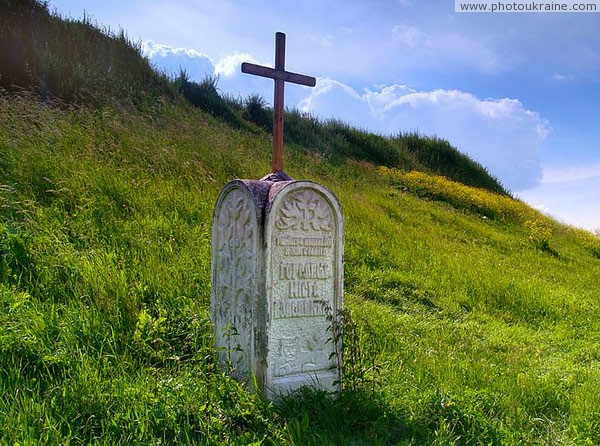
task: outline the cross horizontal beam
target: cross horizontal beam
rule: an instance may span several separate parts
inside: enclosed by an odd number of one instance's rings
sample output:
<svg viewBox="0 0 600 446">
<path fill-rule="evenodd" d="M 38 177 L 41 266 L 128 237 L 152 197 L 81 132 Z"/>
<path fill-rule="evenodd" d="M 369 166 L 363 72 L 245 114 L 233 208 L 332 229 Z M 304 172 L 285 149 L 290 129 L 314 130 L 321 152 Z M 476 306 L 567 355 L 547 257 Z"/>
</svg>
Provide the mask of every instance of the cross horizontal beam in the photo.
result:
<svg viewBox="0 0 600 446">
<path fill-rule="evenodd" d="M 316 80 L 314 77 L 272 68 L 245 62 L 241 64 L 241 70 L 243 73 L 257 75 L 262 77 L 274 79 L 312 87 L 316 86 Z"/>
</svg>

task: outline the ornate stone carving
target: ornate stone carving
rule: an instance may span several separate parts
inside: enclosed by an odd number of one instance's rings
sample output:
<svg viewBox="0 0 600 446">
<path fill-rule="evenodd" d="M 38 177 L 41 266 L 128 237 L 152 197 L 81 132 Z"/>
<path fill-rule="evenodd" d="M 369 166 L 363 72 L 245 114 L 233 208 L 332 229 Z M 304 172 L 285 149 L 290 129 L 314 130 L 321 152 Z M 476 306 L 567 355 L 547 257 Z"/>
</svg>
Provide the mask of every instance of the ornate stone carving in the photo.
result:
<svg viewBox="0 0 600 446">
<path fill-rule="evenodd" d="M 343 296 L 343 220 L 337 199 L 330 191 L 312 182 L 280 180 L 276 181 L 264 180 L 259 181 L 235 180 L 224 187 L 217 202 L 213 224 L 213 281 L 211 312 L 219 358 L 233 376 L 242 381 L 256 384 L 267 398 L 273 398 L 304 386 L 316 386 L 329 391 L 337 391 L 340 375 L 336 355 L 340 348 L 329 315 L 336 315 L 341 308 Z"/>
<path fill-rule="evenodd" d="M 285 230 L 320 231 L 329 232 L 333 230 L 333 222 L 332 213 L 330 208 L 319 194 L 312 190 L 308 189 L 297 191 L 290 195 L 287 201 L 285 201 L 278 211 L 275 223 L 277 229 Z"/>
<path fill-rule="evenodd" d="M 215 214 L 216 218 L 213 241 L 213 297 L 213 309 L 216 326 L 216 336 L 222 362 L 230 361 L 235 376 L 239 378 L 247 378 L 252 368 L 254 297 L 256 286 L 255 262 L 256 264 L 257 227 L 255 214 L 251 198 L 239 188 L 232 188 L 229 192 L 219 203 Z"/>
<path fill-rule="evenodd" d="M 332 391 L 336 389 L 339 376 L 336 361 L 337 348 L 329 315 L 334 315 L 341 308 L 342 294 L 342 282 L 343 222 L 338 202 L 331 193 L 315 183 L 299 181 L 286 184 L 270 195 L 273 199 L 266 220 L 266 287 L 270 310 L 270 323 L 268 327 L 268 345 L 267 364 L 271 364 L 266 375 L 267 394 L 273 396 L 295 390 L 304 385 L 313 385 Z"/>
</svg>

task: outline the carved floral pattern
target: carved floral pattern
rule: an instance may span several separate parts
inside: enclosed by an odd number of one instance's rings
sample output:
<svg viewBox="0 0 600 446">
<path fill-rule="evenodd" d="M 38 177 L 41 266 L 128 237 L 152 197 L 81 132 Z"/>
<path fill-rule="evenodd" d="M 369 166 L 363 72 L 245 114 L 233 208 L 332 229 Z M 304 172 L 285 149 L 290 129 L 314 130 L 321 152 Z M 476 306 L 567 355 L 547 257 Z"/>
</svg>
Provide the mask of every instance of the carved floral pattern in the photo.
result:
<svg viewBox="0 0 600 446">
<path fill-rule="evenodd" d="M 330 207 L 319 194 L 311 190 L 300 190 L 288 196 L 286 201 L 280 206 L 275 223 L 276 229 L 282 230 L 322 231 L 329 232 L 334 229 L 334 223 L 332 213 Z"/>
<path fill-rule="evenodd" d="M 249 200 L 241 191 L 233 189 L 221 203 L 217 223 L 216 250 L 216 281 L 214 285 L 217 298 L 216 304 L 217 334 L 218 345 L 227 349 L 220 353 L 222 362 L 227 359 L 231 360 L 235 375 L 239 378 L 248 377 L 251 369 L 250 356 L 252 345 L 253 294 L 255 277 L 253 266 L 255 262 L 256 226 L 253 222 L 252 215 L 253 209 Z"/>
</svg>

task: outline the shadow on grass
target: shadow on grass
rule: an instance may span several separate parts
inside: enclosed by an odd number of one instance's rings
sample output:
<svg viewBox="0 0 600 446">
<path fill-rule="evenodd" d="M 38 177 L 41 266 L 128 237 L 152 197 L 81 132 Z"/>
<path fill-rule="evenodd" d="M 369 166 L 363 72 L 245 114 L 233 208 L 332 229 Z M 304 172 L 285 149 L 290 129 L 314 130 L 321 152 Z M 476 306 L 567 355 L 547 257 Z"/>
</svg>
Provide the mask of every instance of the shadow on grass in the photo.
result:
<svg viewBox="0 0 600 446">
<path fill-rule="evenodd" d="M 304 388 L 297 392 L 278 401 L 275 409 L 286 421 L 287 430 L 294 445 L 319 445 L 348 444 L 361 445 L 408 444 L 415 440 L 419 429 L 409 421 L 409 417 L 399 412 L 384 402 L 375 394 L 365 391 L 346 391 L 339 398 L 323 391 Z"/>
</svg>

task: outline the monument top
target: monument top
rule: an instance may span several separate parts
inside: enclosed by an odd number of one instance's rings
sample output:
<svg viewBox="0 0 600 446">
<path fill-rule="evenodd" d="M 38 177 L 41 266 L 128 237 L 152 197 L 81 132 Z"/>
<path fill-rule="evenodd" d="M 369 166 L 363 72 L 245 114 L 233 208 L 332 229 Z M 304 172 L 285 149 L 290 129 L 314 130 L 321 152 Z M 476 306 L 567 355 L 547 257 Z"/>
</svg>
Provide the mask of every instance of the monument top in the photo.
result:
<svg viewBox="0 0 600 446">
<path fill-rule="evenodd" d="M 280 32 L 276 32 L 275 65 L 274 69 L 269 67 L 248 63 L 242 63 L 241 70 L 244 73 L 256 75 L 273 79 L 275 81 L 274 94 L 273 133 L 272 173 L 283 172 L 283 128 L 284 106 L 284 83 L 289 82 L 312 87 L 316 86 L 316 78 L 291 72 L 285 71 L 285 34 Z"/>
</svg>

